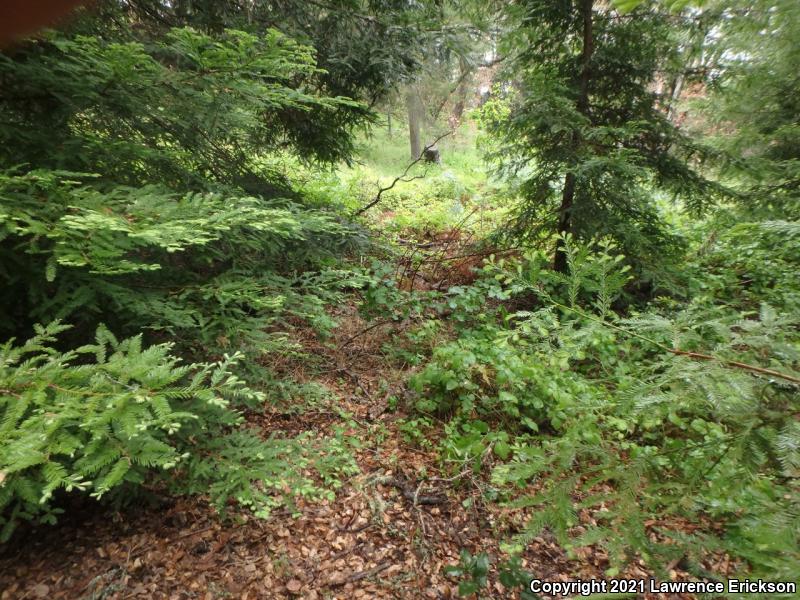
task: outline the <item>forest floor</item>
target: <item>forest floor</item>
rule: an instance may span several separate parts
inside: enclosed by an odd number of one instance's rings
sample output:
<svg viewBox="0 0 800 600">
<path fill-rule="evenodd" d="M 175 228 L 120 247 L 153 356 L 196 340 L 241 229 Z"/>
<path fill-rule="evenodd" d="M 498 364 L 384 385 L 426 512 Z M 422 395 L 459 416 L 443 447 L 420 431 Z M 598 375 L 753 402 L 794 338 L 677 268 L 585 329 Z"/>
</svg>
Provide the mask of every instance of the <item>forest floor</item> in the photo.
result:
<svg viewBox="0 0 800 600">
<path fill-rule="evenodd" d="M 284 509 L 276 510 L 268 521 L 248 517 L 237 523 L 220 521 L 200 498 L 179 499 L 156 510 L 142 508 L 118 512 L 99 512 L 17 536 L 0 557 L 0 598 L 294 598 L 455 598 L 454 584 L 442 575 L 443 566 L 457 562 L 460 549 L 466 547 L 491 552 L 496 549 L 491 526 L 499 516 L 479 501 L 466 510 L 461 503 L 476 492 L 470 485 L 454 486 L 452 481 L 420 485 L 419 473 L 439 471 L 435 450 L 424 451 L 405 442 L 396 425 L 401 413 L 386 411 L 386 395 L 377 397 L 378 376 L 400 385 L 408 374 L 383 364 L 381 346 L 392 333 L 388 327 L 372 329 L 340 351 L 333 350 L 365 327 L 352 305 L 341 309 L 334 343 L 322 346 L 309 336 L 306 349 L 322 355 L 329 368 L 316 380 L 335 392 L 347 420 L 334 411 L 312 410 L 299 414 L 271 411 L 251 418 L 268 432 L 295 435 L 309 430 L 321 436 L 335 427 L 354 423 L 358 426 L 345 432 L 360 441 L 356 457 L 361 472 L 346 482 L 333 502 L 299 502 L 297 519 Z M 554 576 L 572 571 L 562 553 L 542 540 L 536 571 Z M 302 363 L 282 365 L 300 379 L 307 377 Z"/>
<path fill-rule="evenodd" d="M 250 599 L 457 598 L 458 581 L 444 575 L 444 566 L 458 564 L 461 550 L 501 557 L 499 542 L 522 530 L 531 513 L 487 501 L 489 467 L 476 476 L 471 469 L 443 469 L 435 433 L 426 445 L 408 438 L 401 425 L 414 416 L 405 413 L 406 382 L 414 369 L 386 353 L 386 346 L 396 347 L 408 321 L 365 321 L 358 312 L 358 298 L 330 310 L 338 324 L 324 343 L 309 327 L 295 336 L 302 351 L 270 359 L 269 370 L 296 383 L 316 383 L 331 392 L 327 404 L 301 402 L 296 406 L 268 404 L 263 412 L 250 412 L 246 418 L 266 436 L 294 437 L 305 434 L 318 439 L 339 436 L 349 441 L 359 472 L 343 481 L 333 500 L 299 500 L 295 510 L 279 508 L 265 521 L 240 512 L 221 520 L 203 497 L 161 498 L 157 507 L 140 505 L 117 511 L 87 501 L 55 526 L 22 527 L 8 544 L 0 546 L 0 600 L 47 598 L 76 600 L 125 599 Z M 608 557 L 600 547 L 576 548 L 569 554 L 546 532 L 527 543 L 522 566 L 544 580 L 607 579 Z M 466 189 L 484 189 L 472 148 L 472 138 L 458 141 L 454 153 L 459 175 L 473 173 Z M 376 156 L 385 158 L 373 171 L 386 178 L 386 173 L 401 172 L 406 149 L 380 143 L 373 141 Z M 469 254 L 469 233 L 452 245 L 445 235 L 445 247 L 425 243 L 434 265 L 443 258 Z M 476 209 L 463 216 L 449 212 L 452 202 L 440 203 L 445 208 L 410 211 L 427 228 L 432 213 L 462 224 Z M 482 598 L 515 598 L 519 593 L 504 588 L 498 579 L 495 559 Z M 649 578 L 643 563 L 634 561 L 618 578 Z M 442 289 L 463 282 L 442 280 L 456 271 L 434 273 L 423 286 L 434 284 Z M 673 579 L 692 580 L 678 563 L 664 566 Z M 578 532 L 595 518 L 585 509 L 579 512 Z M 717 574 L 729 570 L 724 558 L 714 560 Z M 385 209 L 384 218 L 393 219 L 394 213 Z M 420 285 L 411 277 L 410 288 Z"/>
<path fill-rule="evenodd" d="M 54 527 L 27 528 L 2 548 L 0 556 L 0 600 L 43 598 L 88 600 L 144 598 L 159 599 L 276 598 L 336 599 L 369 598 L 457 598 L 457 582 L 443 574 L 443 567 L 458 563 L 461 549 L 498 556 L 498 540 L 507 539 L 526 518 L 524 513 L 484 501 L 482 491 L 488 482 L 469 471 L 452 476 L 442 471 L 434 443 L 426 447 L 410 443 L 401 430 L 404 409 L 386 406 L 390 394 L 403 394 L 410 367 L 399 367 L 385 356 L 384 344 L 400 335 L 401 322 L 372 327 L 359 316 L 355 302 L 336 308 L 334 338 L 322 344 L 311 331 L 297 340 L 308 354 L 319 358 L 311 369 L 307 360 L 286 357 L 272 367 L 297 381 L 314 381 L 332 391 L 336 411 L 316 406 L 287 411 L 286 406 L 248 415 L 250 422 L 268 434 L 294 436 L 307 431 L 319 437 L 345 427 L 344 436 L 352 440 L 359 473 L 344 482 L 333 501 L 299 501 L 295 515 L 281 507 L 266 521 L 242 514 L 222 521 L 201 497 L 167 500 L 158 508 L 139 506 L 119 512 L 89 504 Z M 608 558 L 601 549 L 577 549 L 571 559 L 547 533 L 528 544 L 522 565 L 545 580 L 604 578 Z M 510 598 L 517 594 L 504 588 L 493 571 L 483 597 Z M 644 568 L 634 563 L 621 577 L 648 577 Z M 669 565 L 673 578 L 690 579 L 675 565 Z M 592 515 L 584 511 L 580 516 L 583 523 L 591 522 Z"/>
</svg>

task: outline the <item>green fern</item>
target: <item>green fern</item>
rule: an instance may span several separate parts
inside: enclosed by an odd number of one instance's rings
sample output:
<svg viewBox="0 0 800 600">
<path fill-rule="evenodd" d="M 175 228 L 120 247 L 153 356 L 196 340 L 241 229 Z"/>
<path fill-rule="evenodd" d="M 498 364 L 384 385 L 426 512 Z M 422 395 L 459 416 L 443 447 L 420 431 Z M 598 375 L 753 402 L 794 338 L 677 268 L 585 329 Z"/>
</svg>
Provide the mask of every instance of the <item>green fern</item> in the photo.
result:
<svg viewBox="0 0 800 600">
<path fill-rule="evenodd" d="M 98 499 L 108 496 L 120 501 L 132 488 L 161 480 L 179 492 L 209 493 L 215 506 L 223 511 L 230 497 L 261 515 L 285 496 L 285 488 L 302 495 L 322 493 L 300 470 L 314 467 L 309 452 L 299 441 L 273 439 L 265 441 L 239 427 L 243 418 L 228 406 L 232 399 L 263 403 L 264 395 L 251 389 L 231 371 L 240 356 L 231 354 L 218 363 L 184 365 L 170 353 L 171 344 L 143 347 L 139 336 L 119 341 L 104 326 L 98 329 L 95 343 L 62 354 L 52 347 L 67 327 L 54 322 L 46 327 L 37 326 L 37 335 L 20 346 L 10 342 L 0 347 L 0 414 L 0 523 L 3 541 L 8 538 L 21 518 L 51 522 L 60 492 L 83 491 Z"/>
</svg>

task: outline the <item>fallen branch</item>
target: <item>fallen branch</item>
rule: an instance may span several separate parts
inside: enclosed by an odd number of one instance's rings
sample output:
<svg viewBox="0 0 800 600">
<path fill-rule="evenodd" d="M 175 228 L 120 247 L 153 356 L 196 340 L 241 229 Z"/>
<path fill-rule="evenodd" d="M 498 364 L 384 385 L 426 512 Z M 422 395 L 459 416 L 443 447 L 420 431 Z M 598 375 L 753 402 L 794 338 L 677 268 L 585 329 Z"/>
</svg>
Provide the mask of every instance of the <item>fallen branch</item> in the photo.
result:
<svg viewBox="0 0 800 600">
<path fill-rule="evenodd" d="M 333 581 L 329 583 L 329 587 L 336 587 L 340 586 L 373 576 L 390 567 L 394 563 L 390 562 L 384 562 L 372 568 L 363 571 L 357 572 L 341 580 Z"/>
<path fill-rule="evenodd" d="M 421 262 L 428 263 L 439 263 L 462 259 L 480 257 L 485 258 L 493 255 L 497 256 L 517 251 L 521 247 L 514 247 L 506 249 L 491 249 L 477 252 L 444 257 L 434 256 L 423 258 Z"/>
<path fill-rule="evenodd" d="M 557 302 L 548 297 L 548 301 L 557 306 L 575 313 L 587 319 L 598 323 L 627 335 L 647 342 L 673 355 L 682 356 L 696 360 L 712 361 L 720 364 L 758 374 L 781 379 L 788 381 L 796 385 L 800 385 L 800 378 L 774 370 L 711 355 L 672 348 L 641 334 L 629 330 L 575 308 Z"/>
<path fill-rule="evenodd" d="M 354 217 L 359 216 L 380 202 L 383 193 L 392 189 L 398 182 L 409 182 L 418 179 L 423 178 L 425 174 L 416 176 L 406 179 L 406 177 L 411 168 L 423 160 L 427 151 L 434 147 L 439 141 L 455 132 L 451 130 L 435 138 L 429 145 L 425 146 L 419 157 L 409 163 L 402 174 L 394 179 L 389 186 L 380 188 L 372 201 L 354 213 Z"/>
<path fill-rule="evenodd" d="M 800 378 L 796 377 L 770 369 L 764 368 L 749 364 L 725 359 L 706 354 L 675 349 L 665 348 L 665 349 L 675 355 L 684 356 L 694 359 L 699 360 L 716 361 L 731 367 L 737 368 L 761 374 L 786 380 L 796 384 L 800 384 Z"/>
<path fill-rule="evenodd" d="M 380 326 L 389 324 L 394 322 L 391 318 L 386 320 L 379 320 L 372 324 L 364 328 L 355 334 L 352 335 L 339 345 L 340 348 L 348 345 L 357 338 L 374 329 Z"/>
<path fill-rule="evenodd" d="M 414 490 L 405 482 L 396 477 L 385 480 L 386 485 L 391 485 L 399 489 L 404 498 L 414 506 L 429 505 L 439 505 L 447 502 L 446 496 L 440 495 L 419 495 L 421 485 Z"/>
</svg>

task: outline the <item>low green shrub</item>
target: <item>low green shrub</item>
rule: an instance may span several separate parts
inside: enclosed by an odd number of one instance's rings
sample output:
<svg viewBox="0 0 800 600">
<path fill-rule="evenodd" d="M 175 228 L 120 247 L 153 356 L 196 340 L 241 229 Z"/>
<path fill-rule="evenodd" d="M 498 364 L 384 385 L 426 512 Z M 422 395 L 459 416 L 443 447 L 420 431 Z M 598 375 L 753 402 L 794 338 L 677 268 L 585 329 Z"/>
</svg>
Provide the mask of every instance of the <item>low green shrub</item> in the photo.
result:
<svg viewBox="0 0 800 600">
<path fill-rule="evenodd" d="M 103 325 L 97 330 L 95 343 L 65 352 L 55 349 L 57 335 L 68 328 L 54 322 L 46 327 L 36 326 L 37 335 L 20 345 L 9 342 L 0 347 L 0 541 L 6 541 L 21 519 L 51 524 L 59 513 L 59 494 L 71 492 L 88 494 L 92 497 L 121 501 L 143 486 L 165 488 L 177 493 L 203 493 L 223 513 L 230 498 L 263 517 L 290 489 L 289 495 L 317 495 L 323 492 L 300 471 L 313 466 L 315 455 L 328 450 L 307 440 L 263 439 L 245 427 L 235 404 L 242 402 L 262 402 L 265 395 L 250 388 L 230 371 L 240 356 L 235 354 L 217 363 L 184 364 L 171 353 L 171 343 L 143 347 L 141 336 L 118 341 Z M 325 477 L 332 481 L 339 472 L 353 472 L 352 457 L 340 451 L 336 460 L 326 455 Z"/>
<path fill-rule="evenodd" d="M 614 245 L 578 246 L 568 240 L 569 275 L 553 274 L 545 257 L 534 252 L 519 263 L 496 268 L 497 279 L 509 293 L 525 293 L 533 309 L 463 329 L 457 339 L 436 348 L 428 364 L 409 383 L 417 392 L 416 410 L 451 418 L 439 445 L 444 459 L 479 469 L 491 466 L 491 482 L 515 509 L 532 509 L 530 520 L 505 548 L 513 554 L 547 527 L 568 552 L 576 547 L 603 544 L 610 558 L 609 577 L 638 556 L 656 569 L 682 557 L 697 576 L 707 576 L 700 565 L 709 552 L 724 550 L 747 561 L 751 574 L 776 579 L 790 578 L 800 555 L 800 514 L 796 482 L 800 467 L 800 430 L 792 416 L 798 408 L 799 320 L 788 289 L 772 296 L 788 300 L 780 310 L 763 303 L 756 311 L 748 310 L 751 293 L 746 285 L 738 292 L 715 285 L 682 306 L 662 300 L 622 318 L 614 309 L 628 277 Z M 681 526 L 682 520 L 719 523 L 721 535 L 704 528 L 689 534 Z M 593 523 L 579 520 L 581 509 L 592 509 Z M 701 256 L 697 261 L 716 260 L 714 256 Z"/>
<path fill-rule="evenodd" d="M 529 346 L 512 332 L 496 327 L 488 327 L 466 331 L 456 340 L 436 348 L 430 361 L 421 372 L 410 379 L 410 386 L 421 396 L 415 405 L 419 411 L 451 415 L 491 415 L 502 420 L 509 430 L 536 432 L 542 427 L 559 430 L 566 417 L 565 411 L 572 405 L 580 402 L 585 392 L 567 370 L 569 357 L 561 353 L 543 353 Z"/>
</svg>

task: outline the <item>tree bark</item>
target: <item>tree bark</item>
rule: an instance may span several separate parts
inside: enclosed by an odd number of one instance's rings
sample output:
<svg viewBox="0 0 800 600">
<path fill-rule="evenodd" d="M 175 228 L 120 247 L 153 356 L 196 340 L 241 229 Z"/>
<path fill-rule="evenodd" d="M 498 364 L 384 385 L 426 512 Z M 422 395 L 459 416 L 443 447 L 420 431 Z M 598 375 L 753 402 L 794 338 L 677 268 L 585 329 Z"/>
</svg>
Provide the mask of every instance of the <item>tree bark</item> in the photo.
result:
<svg viewBox="0 0 800 600">
<path fill-rule="evenodd" d="M 581 69 L 579 84 L 579 92 L 576 104 L 577 110 L 585 116 L 589 117 L 589 86 L 591 79 L 591 61 L 594 49 L 593 28 L 593 0 L 579 0 L 579 11 L 582 18 L 582 36 Z M 558 229 L 559 239 L 557 240 L 553 263 L 554 270 L 565 274 L 568 268 L 564 236 L 572 233 L 574 225 L 572 215 L 574 207 L 576 188 L 576 176 L 573 164 L 565 175 L 559 214 Z M 581 133 L 576 129 L 572 135 L 572 146 L 574 154 L 579 151 L 581 143 Z"/>
<path fill-rule="evenodd" d="M 561 205 L 559 211 L 558 232 L 559 236 L 556 243 L 556 248 L 553 263 L 553 269 L 558 272 L 562 273 L 566 273 L 568 269 L 566 249 L 564 236 L 571 233 L 572 227 L 571 211 L 574 202 L 575 184 L 575 175 L 573 171 L 569 171 L 565 174 Z"/>
<path fill-rule="evenodd" d="M 406 104 L 408 116 L 409 136 L 411 160 L 415 160 L 419 158 L 422 150 L 421 142 L 420 127 L 421 114 L 420 105 L 417 95 L 413 87 L 409 86 L 406 95 Z"/>
<path fill-rule="evenodd" d="M 468 97 L 471 69 L 469 64 L 463 56 L 459 56 L 459 69 L 460 73 L 459 82 L 456 92 L 456 100 L 451 114 L 459 123 L 466 107 Z"/>
</svg>

